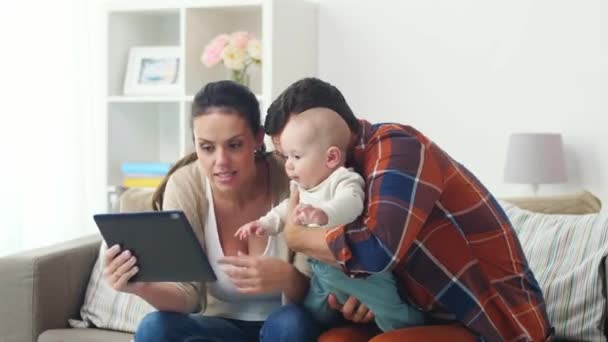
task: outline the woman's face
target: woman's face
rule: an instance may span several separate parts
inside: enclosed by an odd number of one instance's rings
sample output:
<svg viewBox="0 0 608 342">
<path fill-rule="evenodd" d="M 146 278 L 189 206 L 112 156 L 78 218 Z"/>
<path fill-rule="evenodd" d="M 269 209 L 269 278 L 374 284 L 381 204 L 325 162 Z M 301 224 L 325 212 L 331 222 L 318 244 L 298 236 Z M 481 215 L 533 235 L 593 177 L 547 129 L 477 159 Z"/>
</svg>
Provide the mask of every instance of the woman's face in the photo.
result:
<svg viewBox="0 0 608 342">
<path fill-rule="evenodd" d="M 243 185 L 248 183 L 255 175 L 255 160 L 254 151 L 259 148 L 263 140 L 263 134 L 256 138 L 244 118 L 234 113 L 224 113 L 217 111 L 195 117 L 193 121 L 193 129 L 196 151 L 200 165 L 205 172 L 216 189 L 223 191 L 236 191 Z"/>
</svg>

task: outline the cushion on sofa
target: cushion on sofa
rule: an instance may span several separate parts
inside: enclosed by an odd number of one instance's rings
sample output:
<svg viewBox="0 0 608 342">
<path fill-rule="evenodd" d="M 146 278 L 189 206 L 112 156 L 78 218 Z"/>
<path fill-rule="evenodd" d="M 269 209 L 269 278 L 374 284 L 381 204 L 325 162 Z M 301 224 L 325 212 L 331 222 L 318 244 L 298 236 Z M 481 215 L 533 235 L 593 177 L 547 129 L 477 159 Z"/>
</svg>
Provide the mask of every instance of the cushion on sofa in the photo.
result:
<svg viewBox="0 0 608 342">
<path fill-rule="evenodd" d="M 581 341 L 605 341 L 606 289 L 605 258 L 608 253 L 608 218 L 603 214 L 571 215 L 554 215 L 531 212 L 503 202 L 504 208 L 516 231 L 530 266 L 543 291 L 550 321 L 556 330 L 556 336 L 561 339 Z"/>
<path fill-rule="evenodd" d="M 134 332 L 142 318 L 148 313 L 154 310 L 152 306 L 142 299 L 134 295 L 116 291 L 103 279 L 103 255 L 106 249 L 105 243 L 102 243 L 99 254 L 90 277 L 85 296 L 84 302 L 80 312 L 82 320 L 69 320 L 70 326 L 77 328 L 85 328 L 93 326 L 99 328 L 107 329 L 125 332 Z"/>
<path fill-rule="evenodd" d="M 126 332 L 134 332 L 142 318 L 148 313 L 155 309 L 142 299 L 134 295 L 115 291 L 103 278 L 103 255 L 106 248 L 105 243 L 102 243 L 93 269 L 88 284 L 83 305 L 80 311 L 82 320 L 69 320 L 70 326 L 78 328 L 95 327 Z M 152 210 L 151 201 L 153 190 L 141 188 L 132 188 L 123 193 L 120 199 L 120 212 L 147 211 Z"/>
</svg>

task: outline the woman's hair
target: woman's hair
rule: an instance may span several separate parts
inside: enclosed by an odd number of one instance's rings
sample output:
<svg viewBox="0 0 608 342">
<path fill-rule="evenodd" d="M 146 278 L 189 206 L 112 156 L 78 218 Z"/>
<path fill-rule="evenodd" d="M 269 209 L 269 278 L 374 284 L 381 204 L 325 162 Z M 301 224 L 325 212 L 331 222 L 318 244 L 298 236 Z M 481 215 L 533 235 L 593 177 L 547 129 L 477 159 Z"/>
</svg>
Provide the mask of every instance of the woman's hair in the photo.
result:
<svg viewBox="0 0 608 342">
<path fill-rule="evenodd" d="M 253 135 L 257 135 L 261 127 L 259 103 L 255 96 L 248 88 L 233 81 L 224 80 L 206 84 L 195 96 L 192 104 L 191 111 L 190 124 L 192 129 L 194 118 L 214 112 L 239 115 L 246 121 L 251 130 Z M 173 165 L 153 194 L 152 203 L 154 210 L 158 211 L 162 210 L 163 199 L 166 186 L 168 179 L 176 170 L 197 160 L 197 154 L 194 152 L 179 160 Z M 256 157 L 262 157 L 266 154 L 264 143 L 261 148 L 255 151 Z"/>
<path fill-rule="evenodd" d="M 278 96 L 268 108 L 264 126 L 265 132 L 269 135 L 274 135 L 280 133 L 283 129 L 291 114 L 298 114 L 311 108 L 320 107 L 330 109 L 337 113 L 341 118 L 345 120 L 351 131 L 355 133 L 359 131 L 359 123 L 357 119 L 340 91 L 334 86 L 329 83 L 316 78 L 304 78 L 292 84 Z"/>
</svg>

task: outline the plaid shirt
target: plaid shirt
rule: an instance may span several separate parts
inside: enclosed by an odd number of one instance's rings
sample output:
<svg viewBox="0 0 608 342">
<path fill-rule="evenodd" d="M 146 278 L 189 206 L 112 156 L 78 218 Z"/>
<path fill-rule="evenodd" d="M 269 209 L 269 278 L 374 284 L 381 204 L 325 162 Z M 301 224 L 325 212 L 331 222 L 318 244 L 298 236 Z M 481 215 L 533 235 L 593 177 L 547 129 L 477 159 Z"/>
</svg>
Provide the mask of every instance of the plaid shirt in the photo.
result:
<svg viewBox="0 0 608 342">
<path fill-rule="evenodd" d="M 492 341 L 542 341 L 551 335 L 542 292 L 528 265 L 512 226 L 497 201 L 473 175 L 422 134 L 411 127 L 394 124 L 371 124 L 362 120 L 360 134 L 350 164 L 366 179 L 366 205 L 363 215 L 353 223 L 330 230 L 327 235 L 328 245 L 345 272 L 355 276 L 364 276 L 373 272 L 393 271 L 399 283 L 399 290 L 413 305 L 435 317 L 459 321 L 483 340 Z"/>
</svg>

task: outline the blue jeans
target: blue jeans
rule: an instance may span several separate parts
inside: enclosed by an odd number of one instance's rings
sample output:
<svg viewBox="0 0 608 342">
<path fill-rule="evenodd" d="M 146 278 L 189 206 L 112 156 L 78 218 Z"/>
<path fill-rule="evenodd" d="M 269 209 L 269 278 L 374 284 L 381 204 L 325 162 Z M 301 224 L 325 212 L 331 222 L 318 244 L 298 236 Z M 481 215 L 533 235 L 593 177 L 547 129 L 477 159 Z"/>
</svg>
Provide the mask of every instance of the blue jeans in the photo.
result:
<svg viewBox="0 0 608 342">
<path fill-rule="evenodd" d="M 248 341 L 277 342 L 283 341 L 288 342 L 315 341 L 322 331 L 321 327 L 307 310 L 300 306 L 294 304 L 290 304 L 281 307 L 270 314 L 266 321 L 243 321 L 218 317 L 204 316 L 200 314 L 183 314 L 163 311 L 148 313 L 140 323 L 135 334 L 135 342 L 171 341 L 190 342 Z"/>
</svg>

